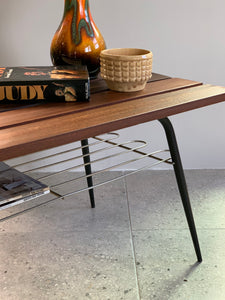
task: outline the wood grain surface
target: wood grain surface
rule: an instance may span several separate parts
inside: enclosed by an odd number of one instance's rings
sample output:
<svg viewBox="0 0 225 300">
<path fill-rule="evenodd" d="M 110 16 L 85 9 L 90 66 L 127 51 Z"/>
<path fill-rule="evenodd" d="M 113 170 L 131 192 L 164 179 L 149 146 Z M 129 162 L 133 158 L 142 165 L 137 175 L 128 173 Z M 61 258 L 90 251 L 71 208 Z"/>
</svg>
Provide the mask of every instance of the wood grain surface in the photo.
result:
<svg viewBox="0 0 225 300">
<path fill-rule="evenodd" d="M 150 96 L 160 94 L 185 88 L 200 85 L 198 82 L 180 79 L 168 79 L 161 81 L 155 81 L 147 84 L 145 89 L 141 91 L 133 93 L 120 93 L 112 91 L 105 91 L 91 95 L 91 99 L 90 102 L 84 103 L 46 103 L 38 106 L 34 106 L 13 110 L 0 113 L 0 129 L 13 126 L 13 127 L 20 124 L 25 124 L 31 122 L 35 122 L 41 120 L 58 117 L 64 115 L 72 114 L 83 111 L 91 110 L 102 107 L 129 101 L 135 99 L 141 99 Z"/>
<path fill-rule="evenodd" d="M 27 154 L 87 138 L 95 135 L 131 126 L 165 117 L 219 102 L 225 101 L 225 88 L 208 85 L 203 85 L 198 82 L 176 78 L 160 77 L 158 74 L 158 80 L 153 80 L 147 84 L 146 88 L 142 91 L 133 93 L 122 93 L 106 90 L 101 84 L 101 80 L 96 80 L 91 83 L 93 91 L 90 103 L 51 103 L 0 112 L 0 152 L 1 160 L 3 160 Z"/>
</svg>

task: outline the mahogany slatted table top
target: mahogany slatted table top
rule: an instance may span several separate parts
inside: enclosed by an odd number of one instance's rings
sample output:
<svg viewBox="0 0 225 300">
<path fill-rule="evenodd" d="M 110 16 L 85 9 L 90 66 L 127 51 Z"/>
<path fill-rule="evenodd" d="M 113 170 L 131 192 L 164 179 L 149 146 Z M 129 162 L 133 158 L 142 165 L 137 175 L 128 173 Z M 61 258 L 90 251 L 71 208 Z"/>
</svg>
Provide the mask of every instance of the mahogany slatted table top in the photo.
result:
<svg viewBox="0 0 225 300">
<path fill-rule="evenodd" d="M 62 145 L 68 143 L 85 139 L 100 134 L 154 120 L 161 119 L 176 114 L 220 102 L 225 101 L 225 87 L 221 87 L 209 85 L 205 85 L 199 82 L 177 78 L 172 78 L 157 74 L 153 74 L 152 78 L 147 84 L 145 89 L 139 92 L 123 93 L 108 90 L 104 81 L 100 79 L 91 80 L 91 95 L 90 102 L 82 103 L 46 103 L 27 105 L 17 105 L 13 104 L 0 106 L 0 161 L 12 158 Z"/>
</svg>

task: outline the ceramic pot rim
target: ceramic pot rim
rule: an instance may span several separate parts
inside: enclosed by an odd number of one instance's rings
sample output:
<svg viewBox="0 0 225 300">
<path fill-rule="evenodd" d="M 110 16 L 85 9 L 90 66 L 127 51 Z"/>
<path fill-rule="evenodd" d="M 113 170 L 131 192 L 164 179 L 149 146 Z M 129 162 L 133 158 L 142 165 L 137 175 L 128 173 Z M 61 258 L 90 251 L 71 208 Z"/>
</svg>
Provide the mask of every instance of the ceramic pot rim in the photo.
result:
<svg viewBox="0 0 225 300">
<path fill-rule="evenodd" d="M 101 51 L 100 57 L 109 59 L 124 60 L 134 60 L 151 59 L 152 57 L 152 52 L 149 50 L 134 48 L 111 48 L 113 49 L 108 49 Z"/>
</svg>

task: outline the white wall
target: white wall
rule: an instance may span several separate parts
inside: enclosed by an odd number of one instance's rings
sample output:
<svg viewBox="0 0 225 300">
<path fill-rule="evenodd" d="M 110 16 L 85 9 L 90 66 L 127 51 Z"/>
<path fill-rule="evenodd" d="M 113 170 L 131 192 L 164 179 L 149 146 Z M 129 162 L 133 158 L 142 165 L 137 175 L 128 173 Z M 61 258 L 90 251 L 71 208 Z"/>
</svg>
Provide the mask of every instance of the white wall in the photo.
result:
<svg viewBox="0 0 225 300">
<path fill-rule="evenodd" d="M 153 71 L 167 75 L 195 80 L 216 85 L 225 85 L 225 20 L 224 16 L 225 6 L 225 0 L 191 0 L 187 1 L 181 0 L 144 0 L 140 1 L 130 0 L 90 0 L 91 9 L 94 20 L 105 38 L 108 48 L 121 47 L 136 47 L 149 49 L 153 51 L 154 57 Z M 52 37 L 61 19 L 64 4 L 64 0 L 41 0 L 37 1 L 19 0 L 0 1 L 0 66 L 32 65 L 50 65 L 49 49 Z M 224 133 L 225 123 L 225 103 L 215 105 L 178 115 L 171 118 L 175 128 L 185 168 L 225 168 L 225 137 Z M 135 137 L 152 140 L 152 149 L 165 148 L 166 144 L 162 130 L 158 122 L 152 122 L 121 132 L 129 138 Z"/>
</svg>

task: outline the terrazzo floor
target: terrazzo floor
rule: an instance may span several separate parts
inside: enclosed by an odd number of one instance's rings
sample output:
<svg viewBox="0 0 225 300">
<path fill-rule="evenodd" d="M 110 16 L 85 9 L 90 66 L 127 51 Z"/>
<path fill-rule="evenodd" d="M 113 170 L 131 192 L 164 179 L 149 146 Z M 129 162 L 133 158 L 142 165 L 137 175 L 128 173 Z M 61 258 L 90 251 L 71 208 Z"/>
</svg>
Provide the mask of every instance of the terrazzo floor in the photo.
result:
<svg viewBox="0 0 225 300">
<path fill-rule="evenodd" d="M 141 300 L 225 300 L 225 170 L 189 170 L 185 172 L 203 258 L 202 264 L 196 263 L 196 258 L 176 184 L 173 171 L 157 171 L 153 170 L 138 173 L 95 189 L 96 209 L 90 208 L 88 193 L 84 192 L 68 198 L 47 203 L 14 217 L 6 217 L 49 200 L 52 196 L 47 196 L 0 212 L 0 300 L 53 300 L 71 299 L 76 300 Z M 104 173 L 104 179 L 114 176 L 115 172 Z"/>
</svg>

